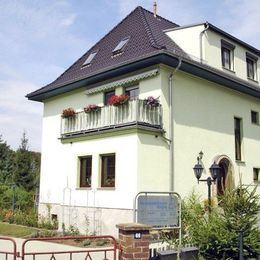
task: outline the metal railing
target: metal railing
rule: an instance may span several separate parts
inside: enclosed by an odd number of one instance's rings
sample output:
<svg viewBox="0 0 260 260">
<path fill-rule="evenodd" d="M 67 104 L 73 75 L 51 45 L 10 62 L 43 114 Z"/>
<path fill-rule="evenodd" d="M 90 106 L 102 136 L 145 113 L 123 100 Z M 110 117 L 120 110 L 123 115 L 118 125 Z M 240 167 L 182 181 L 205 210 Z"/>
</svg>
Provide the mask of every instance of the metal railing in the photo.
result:
<svg viewBox="0 0 260 260">
<path fill-rule="evenodd" d="M 76 115 L 72 117 L 66 118 L 61 118 L 61 136 L 63 137 L 67 135 L 74 134 L 112 127 L 121 126 L 129 124 L 141 124 L 152 127 L 161 128 L 162 126 L 162 110 L 161 106 L 154 107 L 146 105 L 143 100 L 131 100 L 125 104 L 117 106 L 102 106 L 99 110 L 86 113 L 84 111 L 76 113 Z"/>
<path fill-rule="evenodd" d="M 28 256 L 30 260 L 31 259 L 44 259 L 36 257 L 43 257 L 47 260 L 52 260 L 67 259 L 71 260 L 78 259 L 95 260 L 93 259 L 100 260 L 116 260 L 120 250 L 116 240 L 113 236 L 105 235 L 103 236 L 75 236 L 59 237 L 37 238 L 31 238 L 24 241 L 22 245 L 21 259 L 26 260 Z M 84 248 L 80 247 L 73 249 L 59 250 L 55 250 L 51 249 L 51 243 L 48 247 L 48 249 L 40 251 L 39 249 L 31 250 L 33 242 L 58 242 L 71 240 L 75 241 L 84 240 L 84 239 L 93 240 L 99 239 L 103 239 L 110 240 L 110 245 L 91 248 Z"/>
<path fill-rule="evenodd" d="M 11 238 L 4 237 L 0 237 L 0 259 L 11 259 L 16 260 L 19 255 L 17 252 L 17 246 L 15 240 Z M 1 255 L 5 257 L 3 258 L 1 258 Z M 6 243 L 3 243 L 4 240 Z M 8 244 L 8 242 L 9 242 L 11 243 Z M 1 242 L 2 240 L 2 244 Z M 3 251 L 4 250 L 6 251 Z"/>
</svg>

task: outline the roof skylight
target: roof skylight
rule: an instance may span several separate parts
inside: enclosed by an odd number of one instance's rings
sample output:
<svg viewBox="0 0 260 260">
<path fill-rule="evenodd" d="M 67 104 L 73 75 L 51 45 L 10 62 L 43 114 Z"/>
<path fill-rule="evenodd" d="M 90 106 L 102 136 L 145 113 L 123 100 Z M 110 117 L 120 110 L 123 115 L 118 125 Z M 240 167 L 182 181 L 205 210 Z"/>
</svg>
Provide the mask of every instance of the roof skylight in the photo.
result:
<svg viewBox="0 0 260 260">
<path fill-rule="evenodd" d="M 91 53 L 90 54 L 83 64 L 82 66 L 85 66 L 90 64 L 96 55 L 97 53 L 97 51 L 94 51 Z"/>
<path fill-rule="evenodd" d="M 113 51 L 113 54 L 116 54 L 122 52 L 123 50 L 130 38 L 128 37 L 120 41 Z"/>
</svg>

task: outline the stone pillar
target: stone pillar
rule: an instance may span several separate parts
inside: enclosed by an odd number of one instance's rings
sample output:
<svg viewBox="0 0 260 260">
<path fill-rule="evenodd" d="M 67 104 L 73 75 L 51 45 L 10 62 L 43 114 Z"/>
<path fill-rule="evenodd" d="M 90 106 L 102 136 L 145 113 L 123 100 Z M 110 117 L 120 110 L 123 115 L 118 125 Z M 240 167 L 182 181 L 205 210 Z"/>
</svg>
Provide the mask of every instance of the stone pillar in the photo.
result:
<svg viewBox="0 0 260 260">
<path fill-rule="evenodd" d="M 128 223 L 126 224 L 119 224 L 116 226 L 119 230 L 119 243 L 121 247 L 122 250 L 120 260 L 128 260 L 132 259 L 137 260 L 148 260 L 149 258 L 149 250 L 150 232 L 151 226 L 135 223 Z"/>
</svg>

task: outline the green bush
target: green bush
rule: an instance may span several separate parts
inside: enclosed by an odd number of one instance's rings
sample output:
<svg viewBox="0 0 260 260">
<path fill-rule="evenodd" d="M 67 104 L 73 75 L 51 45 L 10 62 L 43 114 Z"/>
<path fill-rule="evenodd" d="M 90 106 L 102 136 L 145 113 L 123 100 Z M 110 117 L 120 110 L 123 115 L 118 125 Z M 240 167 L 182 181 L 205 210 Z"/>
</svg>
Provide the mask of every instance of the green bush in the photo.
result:
<svg viewBox="0 0 260 260">
<path fill-rule="evenodd" d="M 15 203 L 16 209 L 25 210 L 27 210 L 33 208 L 34 203 L 33 198 L 33 194 L 32 192 L 28 192 L 22 188 L 16 186 L 14 190 L 10 185 L 0 185 L 0 209 L 11 209 L 12 207 L 13 199 L 13 195 L 15 198 Z"/>
<path fill-rule="evenodd" d="M 260 208 L 259 203 L 259 196 L 255 194 L 255 190 L 250 192 L 248 188 L 240 185 L 238 188 L 232 191 L 226 191 L 224 195 L 220 199 L 221 203 L 219 207 L 213 207 L 210 215 L 205 211 L 204 207 L 197 196 L 193 193 L 190 197 L 183 202 L 182 207 L 182 243 L 195 245 L 199 248 L 201 256 L 202 256 L 206 259 L 239 259 L 239 236 L 241 231 L 243 235 L 243 253 L 245 259 L 252 258 L 256 258 L 260 253 L 260 231 L 258 226 L 257 228 L 257 214 Z M 177 244 L 177 235 L 164 233 L 163 237 L 166 242 L 173 244 Z"/>
</svg>

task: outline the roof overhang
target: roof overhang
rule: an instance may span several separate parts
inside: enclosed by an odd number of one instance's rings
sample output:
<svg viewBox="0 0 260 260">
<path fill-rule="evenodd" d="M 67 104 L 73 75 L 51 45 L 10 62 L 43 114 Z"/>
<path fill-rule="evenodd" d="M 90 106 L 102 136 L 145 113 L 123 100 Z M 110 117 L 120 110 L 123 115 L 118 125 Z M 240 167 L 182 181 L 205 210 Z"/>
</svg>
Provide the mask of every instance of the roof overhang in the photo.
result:
<svg viewBox="0 0 260 260">
<path fill-rule="evenodd" d="M 140 58 L 140 59 L 126 63 L 117 67 L 109 68 L 103 71 L 99 72 L 95 74 L 89 75 L 85 78 L 69 83 L 65 85 L 58 86 L 52 90 L 44 91 L 44 89 L 40 92 L 36 91 L 27 95 L 27 99 L 41 102 L 46 99 L 72 91 L 80 88 L 89 86 L 115 77 L 129 73 L 158 64 L 164 64 L 170 66 L 174 68 L 178 66 L 180 58 L 182 62 L 180 70 L 213 82 L 222 85 L 226 87 L 257 98 L 260 98 L 260 88 L 238 78 L 233 77 L 229 75 L 218 70 L 195 61 L 189 60 L 185 58 L 179 57 L 170 53 L 165 50 L 161 50 L 148 56 Z"/>
</svg>

